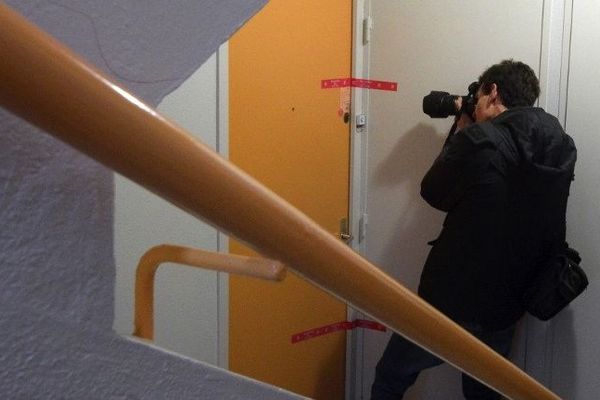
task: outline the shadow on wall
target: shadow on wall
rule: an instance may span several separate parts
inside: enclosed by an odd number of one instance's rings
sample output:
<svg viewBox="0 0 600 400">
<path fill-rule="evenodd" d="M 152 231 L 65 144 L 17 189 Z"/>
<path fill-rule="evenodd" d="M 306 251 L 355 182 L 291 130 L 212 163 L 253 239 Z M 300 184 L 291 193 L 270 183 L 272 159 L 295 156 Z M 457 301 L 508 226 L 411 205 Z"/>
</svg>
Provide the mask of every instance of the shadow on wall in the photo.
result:
<svg viewBox="0 0 600 400">
<path fill-rule="evenodd" d="M 446 135 L 440 135 L 434 126 L 421 123 L 401 135 L 386 159 L 380 163 L 374 172 L 372 185 L 378 187 L 401 188 L 389 206 L 389 216 L 393 215 L 396 222 L 388 237 L 389 242 L 384 244 L 380 262 L 385 266 L 388 273 L 408 288 L 416 291 L 423 265 L 429 251 L 428 242 L 436 238 L 441 229 L 444 214 L 430 207 L 420 196 L 420 182 L 441 150 Z M 445 400 L 462 399 L 459 371 L 448 365 L 444 365 L 423 372 L 415 384 L 406 394 L 406 400 L 416 399 Z M 390 335 L 371 335 L 367 333 L 370 337 L 369 342 L 376 341 L 382 353 Z M 370 387 L 375 371 L 370 371 L 364 377 Z"/>
<path fill-rule="evenodd" d="M 389 243 L 384 246 L 384 252 L 381 259 L 386 263 L 387 272 L 411 289 L 416 289 L 422 267 L 429 249 L 428 242 L 436 238 L 439 232 L 443 215 L 426 204 L 420 196 L 420 184 L 423 177 L 441 150 L 445 137 L 438 134 L 433 126 L 420 123 L 402 135 L 386 159 L 378 165 L 373 177 L 373 184 L 379 187 L 402 187 L 402 198 L 396 203 L 390 207 L 390 214 L 396 218 L 394 231 L 388 236 Z"/>
</svg>

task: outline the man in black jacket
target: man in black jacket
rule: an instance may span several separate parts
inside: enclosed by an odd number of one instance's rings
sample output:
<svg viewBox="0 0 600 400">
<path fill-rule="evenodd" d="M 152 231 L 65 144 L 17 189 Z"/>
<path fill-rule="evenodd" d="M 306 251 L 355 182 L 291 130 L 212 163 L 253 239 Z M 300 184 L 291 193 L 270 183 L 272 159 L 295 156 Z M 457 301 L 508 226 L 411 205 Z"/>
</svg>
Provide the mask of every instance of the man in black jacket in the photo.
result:
<svg viewBox="0 0 600 400">
<path fill-rule="evenodd" d="M 434 240 L 421 277 L 418 294 L 503 356 L 509 354 L 516 321 L 524 314 L 522 299 L 528 285 L 549 256 L 564 247 L 566 204 L 576 158 L 576 150 L 572 139 L 564 132 L 557 119 L 539 108 L 532 107 L 539 95 L 539 83 L 532 69 L 524 63 L 506 60 L 489 68 L 479 77 L 474 116 L 463 114 L 457 121 L 458 131 L 448 137 L 440 154 L 421 182 L 421 195 L 430 205 L 447 213 L 440 236 Z M 372 400 L 400 399 L 422 370 L 443 362 L 395 333 L 377 366 L 375 381 L 372 388 Z M 501 399 L 499 394 L 463 374 L 463 393 L 466 399 Z"/>
</svg>

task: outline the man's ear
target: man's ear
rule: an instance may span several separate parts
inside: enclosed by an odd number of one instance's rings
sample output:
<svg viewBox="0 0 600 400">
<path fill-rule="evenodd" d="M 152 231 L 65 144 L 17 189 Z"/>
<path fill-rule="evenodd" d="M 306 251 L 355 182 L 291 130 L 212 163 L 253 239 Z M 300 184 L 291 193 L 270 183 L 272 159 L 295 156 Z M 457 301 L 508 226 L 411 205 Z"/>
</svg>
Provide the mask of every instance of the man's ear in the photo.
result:
<svg viewBox="0 0 600 400">
<path fill-rule="evenodd" d="M 499 104 L 503 105 L 503 103 L 502 99 L 499 94 L 497 85 L 494 83 L 491 84 L 490 96 L 489 96 L 491 103 L 495 104 Z"/>
<path fill-rule="evenodd" d="M 492 83 L 491 86 L 490 95 L 490 99 L 494 100 L 498 97 L 498 93 L 497 86 L 495 83 Z"/>
</svg>

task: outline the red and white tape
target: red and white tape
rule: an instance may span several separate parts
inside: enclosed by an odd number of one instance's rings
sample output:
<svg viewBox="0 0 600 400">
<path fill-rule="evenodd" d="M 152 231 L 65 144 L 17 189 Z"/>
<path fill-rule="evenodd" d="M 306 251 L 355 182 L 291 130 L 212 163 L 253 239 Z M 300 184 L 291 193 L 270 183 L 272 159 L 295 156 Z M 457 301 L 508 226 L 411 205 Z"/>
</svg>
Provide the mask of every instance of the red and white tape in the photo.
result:
<svg viewBox="0 0 600 400">
<path fill-rule="evenodd" d="M 352 78 L 340 78 L 336 79 L 329 79 L 321 81 L 321 89 L 327 89 L 349 87 L 355 87 L 360 88 L 380 90 L 391 91 L 397 91 L 398 87 L 397 82 L 393 82 L 372 80 Z"/>
<path fill-rule="evenodd" d="M 384 332 L 388 329 L 385 326 L 375 321 L 358 319 L 353 321 L 343 321 L 320 327 L 309 330 L 292 335 L 291 340 L 292 344 L 311 339 L 324 335 L 344 330 L 351 330 L 357 328 L 361 328 L 374 330 Z"/>
</svg>

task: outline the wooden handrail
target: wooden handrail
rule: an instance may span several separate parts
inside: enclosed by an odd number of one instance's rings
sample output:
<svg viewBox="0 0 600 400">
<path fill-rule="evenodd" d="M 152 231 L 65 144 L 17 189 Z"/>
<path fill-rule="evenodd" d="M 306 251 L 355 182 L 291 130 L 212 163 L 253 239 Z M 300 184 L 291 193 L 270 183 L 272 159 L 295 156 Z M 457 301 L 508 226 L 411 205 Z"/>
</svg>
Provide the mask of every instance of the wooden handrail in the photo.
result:
<svg viewBox="0 0 600 400">
<path fill-rule="evenodd" d="M 197 217 L 204 219 L 229 234 L 238 238 L 268 257 L 282 262 L 310 281 L 383 323 L 410 340 L 510 398 L 517 400 L 558 400 L 557 396 L 505 359 L 494 352 L 420 298 L 363 258 L 282 199 L 172 123 L 72 54 L 69 50 L 4 5 L 0 3 L 0 105 L 34 124 Z"/>
<path fill-rule="evenodd" d="M 167 262 L 242 275 L 275 281 L 280 281 L 284 279 L 286 272 L 285 267 L 280 262 L 262 258 L 233 255 L 205 251 L 187 247 L 163 244 L 151 248 L 142 256 L 136 270 L 135 292 L 134 335 L 147 340 L 153 340 L 154 332 L 154 284 L 156 271 L 161 264 Z"/>
</svg>

